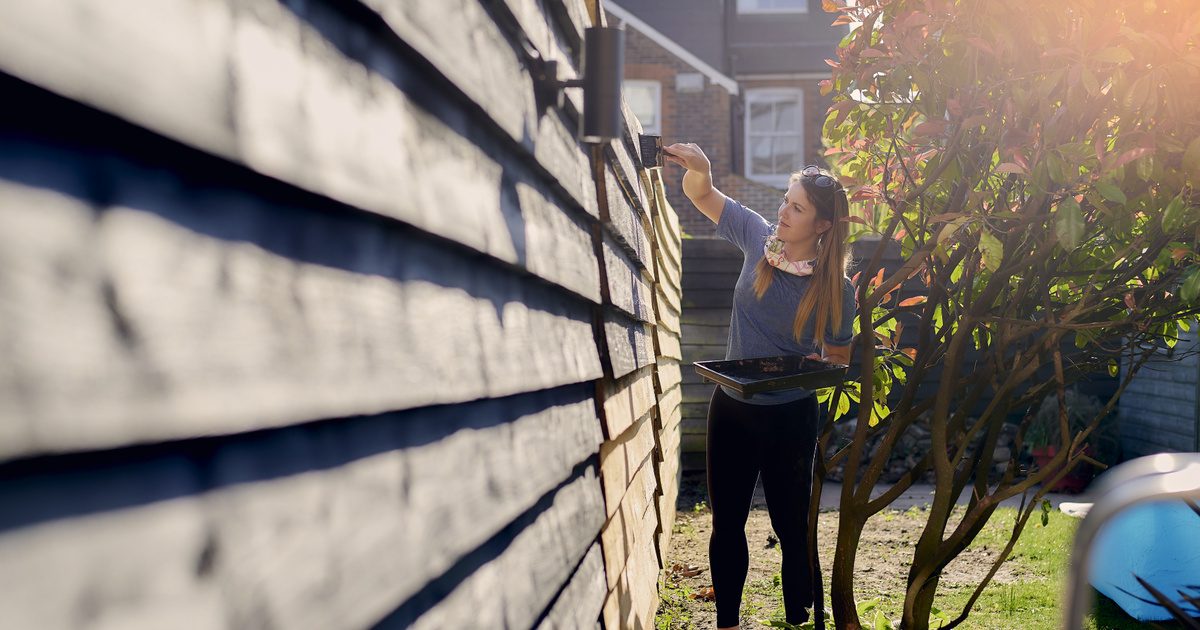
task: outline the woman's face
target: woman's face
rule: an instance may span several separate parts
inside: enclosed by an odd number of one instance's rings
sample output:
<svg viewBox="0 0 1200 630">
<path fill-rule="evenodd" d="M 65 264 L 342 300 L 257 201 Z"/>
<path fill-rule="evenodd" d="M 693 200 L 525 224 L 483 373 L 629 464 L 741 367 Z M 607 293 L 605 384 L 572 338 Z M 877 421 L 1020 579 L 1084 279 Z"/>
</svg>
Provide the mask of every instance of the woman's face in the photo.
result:
<svg viewBox="0 0 1200 630">
<path fill-rule="evenodd" d="M 777 231 L 777 235 L 780 240 L 787 242 L 815 239 L 823 232 L 830 227 L 830 222 L 818 217 L 815 206 L 810 199 L 802 184 L 798 181 L 790 185 L 783 199 L 778 210 L 779 225 Z"/>
</svg>

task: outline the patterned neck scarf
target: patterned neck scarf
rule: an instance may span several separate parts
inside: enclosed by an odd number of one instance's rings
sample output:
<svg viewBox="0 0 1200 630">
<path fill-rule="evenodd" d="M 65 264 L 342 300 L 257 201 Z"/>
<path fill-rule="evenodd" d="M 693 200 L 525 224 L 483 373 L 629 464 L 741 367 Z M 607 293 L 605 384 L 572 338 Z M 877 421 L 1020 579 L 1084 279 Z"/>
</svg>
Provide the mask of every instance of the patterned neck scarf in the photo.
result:
<svg viewBox="0 0 1200 630">
<path fill-rule="evenodd" d="M 764 243 L 764 257 L 770 265 L 787 273 L 800 276 L 812 275 L 816 258 L 808 260 L 791 261 L 787 260 L 784 254 L 784 243 L 779 240 L 776 233 L 772 232 Z"/>
</svg>

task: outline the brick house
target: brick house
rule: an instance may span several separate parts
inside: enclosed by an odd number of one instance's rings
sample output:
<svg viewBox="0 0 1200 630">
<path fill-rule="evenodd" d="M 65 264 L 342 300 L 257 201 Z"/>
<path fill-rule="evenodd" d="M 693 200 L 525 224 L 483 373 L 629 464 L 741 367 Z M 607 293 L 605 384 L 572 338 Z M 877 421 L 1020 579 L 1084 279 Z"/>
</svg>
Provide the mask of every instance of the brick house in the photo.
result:
<svg viewBox="0 0 1200 630">
<path fill-rule="evenodd" d="M 790 172 L 807 163 L 824 163 L 821 127 L 832 98 L 820 94 L 818 82 L 831 76 L 824 59 L 834 57 L 837 44 L 848 30 L 830 25 L 835 16 L 822 10 L 819 0 L 622 0 L 620 4 L 606 3 L 610 18 L 626 27 L 625 93 L 628 101 L 648 132 L 662 135 L 666 144 L 679 141 L 698 143 L 712 160 L 715 186 L 761 213 L 773 213 Z M 712 238 L 715 226 L 692 209 L 678 183 L 683 171 L 670 165 L 665 171 L 669 200 L 679 212 L 682 228 L 691 237 Z"/>
</svg>

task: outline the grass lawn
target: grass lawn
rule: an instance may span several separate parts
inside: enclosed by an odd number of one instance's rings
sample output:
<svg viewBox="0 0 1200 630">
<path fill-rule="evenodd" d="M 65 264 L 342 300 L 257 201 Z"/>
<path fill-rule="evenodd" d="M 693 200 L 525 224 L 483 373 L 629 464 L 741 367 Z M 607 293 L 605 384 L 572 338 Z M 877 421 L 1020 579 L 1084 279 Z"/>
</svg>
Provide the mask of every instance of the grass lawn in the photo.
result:
<svg viewBox="0 0 1200 630">
<path fill-rule="evenodd" d="M 1009 561 L 1023 568 L 1023 579 L 1009 584 L 992 584 L 981 594 L 966 622 L 959 627 L 984 629 L 1041 628 L 1051 629 L 1060 627 L 1061 605 L 1067 585 L 1068 563 L 1074 532 L 1080 520 L 1058 512 L 1051 512 L 1047 526 L 1042 526 L 1036 513 L 1030 520 L 1017 544 Z M 1099 630 L 1134 628 L 1145 628 L 1149 625 L 1131 618 L 1111 600 L 1093 591 L 1095 606 L 1086 623 L 1087 628 Z M 1015 508 L 1000 508 L 971 547 L 987 546 L 992 549 L 1001 549 L 1006 542 L 1017 513 Z M 966 587 L 941 588 L 934 605 L 943 610 L 960 611 L 974 590 Z M 903 600 L 894 603 L 897 617 Z M 1162 624 L 1167 627 L 1181 627 L 1177 624 Z"/>
<path fill-rule="evenodd" d="M 1034 630 L 1059 628 L 1071 542 L 1079 520 L 1054 510 L 1044 528 L 1036 513 L 995 581 L 987 587 L 960 628 L 986 630 Z M 912 544 L 925 520 L 922 510 L 915 508 L 905 511 L 884 511 L 867 522 L 856 568 L 856 590 L 864 625 L 871 628 L 877 615 L 898 622 L 904 597 L 897 590 L 902 587 Z M 679 512 L 668 568 L 677 563 L 703 568 L 698 575 L 682 577 L 668 569 L 661 585 L 661 602 L 655 624 L 661 630 L 680 628 L 715 628 L 715 608 L 711 600 L 694 597 L 712 583 L 707 571 L 707 537 L 711 529 L 711 514 L 702 502 L 692 510 Z M 761 545 L 771 530 L 765 510 L 753 510 L 747 528 L 752 567 L 743 592 L 741 612 L 743 629 L 776 625 L 785 628 L 779 565 L 779 545 Z M 1013 508 L 1000 508 L 968 550 L 945 569 L 935 605 L 949 620 L 960 612 L 989 565 L 1006 541 L 1017 511 Z M 1130 618 L 1111 600 L 1093 591 L 1096 604 L 1085 627 L 1097 630 L 1153 627 Z M 828 584 L 837 514 L 829 511 L 822 514 L 821 546 L 822 566 Z M 1184 628 L 1179 623 L 1161 622 L 1156 626 L 1167 629 Z M 827 619 L 827 628 L 833 629 L 832 619 Z"/>
</svg>

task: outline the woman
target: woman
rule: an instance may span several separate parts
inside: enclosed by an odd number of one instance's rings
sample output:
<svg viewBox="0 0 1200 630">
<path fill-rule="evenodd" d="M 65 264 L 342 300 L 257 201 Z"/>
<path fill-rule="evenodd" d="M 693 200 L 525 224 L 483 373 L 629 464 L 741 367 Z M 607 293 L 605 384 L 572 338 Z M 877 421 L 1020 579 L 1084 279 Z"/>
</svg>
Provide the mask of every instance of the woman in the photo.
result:
<svg viewBox="0 0 1200 630">
<path fill-rule="evenodd" d="M 702 213 L 717 224 L 716 234 L 738 246 L 746 255 L 735 288 L 726 359 L 797 354 L 848 364 L 855 308 L 854 288 L 846 275 L 849 260 L 847 248 L 848 201 L 841 185 L 827 172 L 813 165 L 793 174 L 778 209 L 776 225 L 713 187 L 708 157 L 693 143 L 677 143 L 664 148 L 664 159 L 687 169 L 682 181 L 685 194 Z M 782 585 L 787 622 L 797 624 L 807 620 L 814 602 L 808 545 L 808 512 L 819 419 L 816 397 L 804 388 L 762 393 L 745 400 L 732 389 L 714 386 L 707 417 L 707 484 L 713 523 L 709 554 L 719 629 L 738 628 L 740 600 L 749 565 L 745 526 L 755 485 L 760 473 L 772 526 L 782 546 Z"/>
</svg>

